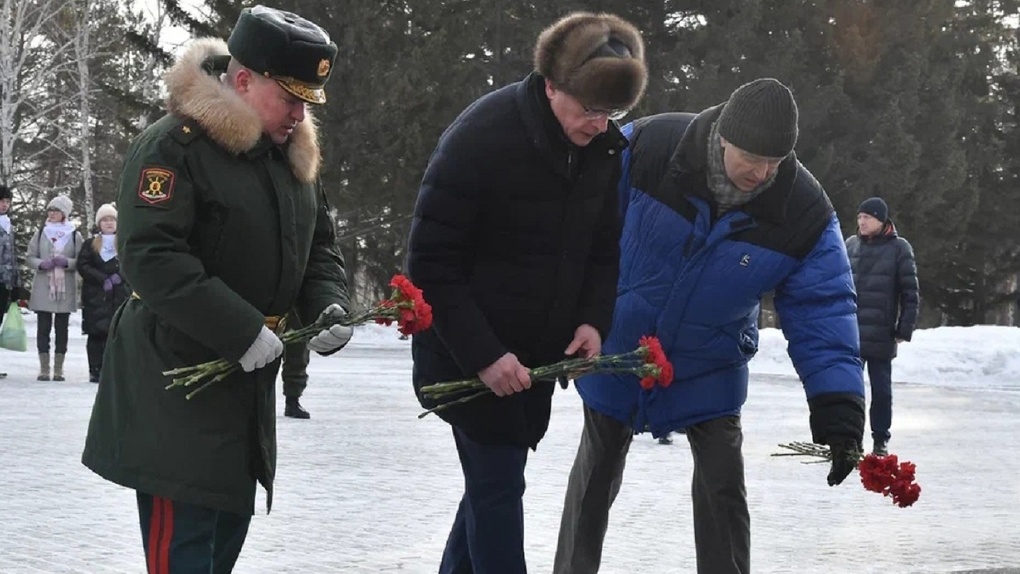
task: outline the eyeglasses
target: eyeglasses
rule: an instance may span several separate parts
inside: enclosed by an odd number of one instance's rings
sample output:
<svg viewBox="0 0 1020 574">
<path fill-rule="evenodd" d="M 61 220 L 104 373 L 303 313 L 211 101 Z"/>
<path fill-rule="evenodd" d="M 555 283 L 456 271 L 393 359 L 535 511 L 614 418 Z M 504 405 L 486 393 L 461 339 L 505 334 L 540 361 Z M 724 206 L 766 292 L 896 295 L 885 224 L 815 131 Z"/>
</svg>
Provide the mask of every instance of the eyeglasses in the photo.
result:
<svg viewBox="0 0 1020 574">
<path fill-rule="evenodd" d="M 599 120 L 606 118 L 616 121 L 623 119 L 630 111 L 625 109 L 617 110 L 602 110 L 590 108 L 582 104 L 585 119 L 590 120 Z"/>
</svg>

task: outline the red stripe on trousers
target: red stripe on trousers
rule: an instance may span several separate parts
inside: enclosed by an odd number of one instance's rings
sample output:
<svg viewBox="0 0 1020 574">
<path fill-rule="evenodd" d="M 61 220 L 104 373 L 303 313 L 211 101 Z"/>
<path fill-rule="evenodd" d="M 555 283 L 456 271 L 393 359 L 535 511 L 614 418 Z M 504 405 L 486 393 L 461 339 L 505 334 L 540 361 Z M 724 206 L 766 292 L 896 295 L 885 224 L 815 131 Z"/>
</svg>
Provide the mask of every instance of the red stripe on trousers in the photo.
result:
<svg viewBox="0 0 1020 574">
<path fill-rule="evenodd" d="M 170 544 L 173 534 L 173 506 L 171 500 L 153 496 L 153 509 L 150 523 L 148 569 L 149 574 L 169 574 L 169 558 Z"/>
</svg>

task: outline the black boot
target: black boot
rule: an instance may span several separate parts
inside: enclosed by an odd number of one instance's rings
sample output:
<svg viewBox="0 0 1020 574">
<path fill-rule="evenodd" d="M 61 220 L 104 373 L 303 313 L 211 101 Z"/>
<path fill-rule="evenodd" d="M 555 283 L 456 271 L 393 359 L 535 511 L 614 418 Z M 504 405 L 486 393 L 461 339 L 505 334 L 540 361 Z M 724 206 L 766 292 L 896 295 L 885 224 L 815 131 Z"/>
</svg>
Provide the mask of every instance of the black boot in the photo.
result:
<svg viewBox="0 0 1020 574">
<path fill-rule="evenodd" d="M 875 440 L 873 447 L 873 454 L 880 456 L 887 456 L 888 454 L 887 441 L 881 440 Z"/>
<path fill-rule="evenodd" d="M 284 416 L 299 419 L 309 419 L 311 414 L 300 405 L 298 397 L 287 397 Z"/>
<path fill-rule="evenodd" d="M 666 435 L 666 436 L 661 437 L 658 439 L 658 443 L 662 445 L 670 445 L 674 442 L 673 441 L 670 435 Z"/>
<path fill-rule="evenodd" d="M 92 383 L 99 383 L 100 379 L 100 376 L 98 372 L 90 372 L 89 378 L 89 382 Z"/>
</svg>

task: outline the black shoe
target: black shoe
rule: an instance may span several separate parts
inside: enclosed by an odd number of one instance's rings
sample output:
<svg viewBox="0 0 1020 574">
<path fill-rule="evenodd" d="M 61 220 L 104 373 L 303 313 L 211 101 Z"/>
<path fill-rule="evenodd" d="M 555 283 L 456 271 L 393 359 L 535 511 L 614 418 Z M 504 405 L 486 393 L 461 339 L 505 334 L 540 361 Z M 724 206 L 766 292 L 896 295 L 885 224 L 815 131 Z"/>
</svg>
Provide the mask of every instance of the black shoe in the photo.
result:
<svg viewBox="0 0 1020 574">
<path fill-rule="evenodd" d="M 663 445 L 670 445 L 673 443 L 673 439 L 668 436 L 663 436 L 665 437 L 660 437 L 658 440 L 658 444 Z"/>
<path fill-rule="evenodd" d="M 0 379 L 6 378 L 7 377 L 7 373 L 4 373 L 0 372 Z"/>
<path fill-rule="evenodd" d="M 89 382 L 98 384 L 100 380 L 100 377 L 98 373 L 90 373 L 89 378 Z"/>
<path fill-rule="evenodd" d="M 873 454 L 880 456 L 887 456 L 888 454 L 887 441 L 875 440 L 873 447 Z"/>
<path fill-rule="evenodd" d="M 287 397 L 284 415 L 288 417 L 300 419 L 310 419 L 310 413 L 301 406 L 297 397 Z"/>
</svg>

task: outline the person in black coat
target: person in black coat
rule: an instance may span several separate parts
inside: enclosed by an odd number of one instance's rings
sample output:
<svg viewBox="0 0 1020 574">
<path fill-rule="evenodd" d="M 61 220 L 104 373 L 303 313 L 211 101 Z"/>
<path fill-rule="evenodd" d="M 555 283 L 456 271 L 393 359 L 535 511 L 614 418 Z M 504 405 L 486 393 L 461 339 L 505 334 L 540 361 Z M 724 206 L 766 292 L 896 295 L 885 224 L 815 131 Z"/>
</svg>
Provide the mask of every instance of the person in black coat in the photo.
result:
<svg viewBox="0 0 1020 574">
<path fill-rule="evenodd" d="M 104 204 L 97 210 L 96 219 L 99 233 L 83 244 L 78 260 L 77 269 L 82 278 L 82 331 L 88 336 L 86 345 L 89 367 L 89 382 L 98 383 L 109 329 L 113 315 L 120 305 L 130 297 L 131 290 L 121 276 L 116 246 L 117 212 L 112 204 Z"/>
<path fill-rule="evenodd" d="M 858 210 L 858 234 L 847 239 L 846 243 L 852 269 L 857 298 L 861 356 L 867 367 L 871 388 L 870 423 L 874 442 L 873 453 L 887 455 L 892 415 L 892 389 L 891 360 L 896 357 L 898 344 L 910 341 L 918 319 L 919 289 L 914 253 L 908 241 L 898 236 L 887 205 L 881 198 L 873 197 L 863 201 Z"/>
<path fill-rule="evenodd" d="M 0 184 L 0 322 L 3 318 L 3 314 L 7 312 L 9 303 L 16 303 L 22 296 L 23 289 L 20 285 L 20 277 L 15 236 L 10 217 L 8 213 L 14 196 L 8 186 Z M 0 371 L 0 378 L 4 378 L 8 375 Z"/>
<path fill-rule="evenodd" d="M 494 91 L 471 104 L 443 134 L 429 162 L 419 192 L 409 239 L 408 273 L 433 308 L 433 328 L 413 336 L 413 383 L 423 407 L 435 406 L 419 394 L 423 385 L 478 376 L 494 394 L 440 412 L 451 425 L 467 485 L 440 565 L 440 572 L 526 573 L 523 545 L 524 470 L 528 448 L 535 448 L 548 427 L 554 382 L 531 380 L 528 369 L 564 359 L 566 355 L 595 356 L 611 325 L 619 267 L 619 228 L 616 187 L 621 174 L 620 154 L 627 144 L 615 121 L 638 102 L 648 81 L 642 39 L 636 27 L 613 15 L 572 13 L 541 33 L 535 49 L 535 71 L 523 80 Z"/>
</svg>

